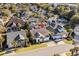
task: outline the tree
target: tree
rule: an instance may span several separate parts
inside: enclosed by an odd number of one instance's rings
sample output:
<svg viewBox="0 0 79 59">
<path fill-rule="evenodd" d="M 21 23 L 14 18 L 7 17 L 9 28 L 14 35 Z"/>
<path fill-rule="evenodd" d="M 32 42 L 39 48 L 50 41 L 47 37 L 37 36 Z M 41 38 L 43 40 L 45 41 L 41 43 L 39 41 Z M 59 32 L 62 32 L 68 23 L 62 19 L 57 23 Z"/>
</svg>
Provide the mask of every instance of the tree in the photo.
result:
<svg viewBox="0 0 79 59">
<path fill-rule="evenodd" d="M 6 28 L 5 27 L 0 25 L 0 33 L 5 33 L 6 32 Z"/>
<path fill-rule="evenodd" d="M 4 9 L 3 11 L 2 9 L 2 15 L 5 16 L 9 17 L 10 15 L 10 11 L 8 9 Z"/>
<path fill-rule="evenodd" d="M 17 12 L 17 8 L 16 5 L 13 4 L 9 9 L 10 9 L 12 13 L 16 13 Z"/>
<path fill-rule="evenodd" d="M 51 6 L 49 6 L 48 9 L 49 11 L 53 11 L 55 9 Z"/>
<path fill-rule="evenodd" d="M 75 55 L 78 55 L 79 47 L 74 47 L 75 53 Z"/>
<path fill-rule="evenodd" d="M 58 6 L 57 8 L 59 15 L 63 15 L 65 9 L 66 8 L 62 5 Z"/>
<path fill-rule="evenodd" d="M 14 15 L 14 16 L 19 17 L 19 13 L 17 11 Z"/>
<path fill-rule="evenodd" d="M 72 40 L 73 37 L 72 36 L 73 28 L 72 30 L 71 25 L 66 25 L 64 26 L 67 32 L 68 32 L 68 36 L 67 40 Z"/>
<path fill-rule="evenodd" d="M 22 4 L 22 10 L 25 11 L 29 11 L 29 7 L 28 4 Z"/>
<path fill-rule="evenodd" d="M 72 56 L 77 55 L 78 55 L 79 47 L 75 47 L 71 49 L 70 50 Z"/>
<path fill-rule="evenodd" d="M 79 14 L 76 14 L 72 16 L 71 20 L 71 24 L 76 25 L 74 24 L 79 24 Z"/>
<path fill-rule="evenodd" d="M 67 31 L 67 32 L 71 32 L 72 30 L 70 23 L 69 25 L 66 25 L 64 26 Z"/>
<path fill-rule="evenodd" d="M 71 21 L 70 20 L 73 15 L 75 15 L 75 12 L 76 11 L 72 10 L 68 12 L 66 16 L 67 20 Z"/>
<path fill-rule="evenodd" d="M 3 46 L 4 45 L 2 45 L 5 40 L 2 36 L 1 34 L 0 37 L 0 47 L 2 51 Z"/>
<path fill-rule="evenodd" d="M 11 42 L 13 46 L 15 49 L 16 52 L 18 45 L 17 41 L 14 40 Z"/>
<path fill-rule="evenodd" d="M 67 40 L 71 41 L 73 37 L 72 38 L 71 33 L 69 33 L 68 36 Z"/>
<path fill-rule="evenodd" d="M 74 53 L 74 49 L 70 49 L 71 54 L 73 57 Z"/>
<path fill-rule="evenodd" d="M 27 21 L 25 24 L 25 28 L 26 30 L 30 30 L 29 23 Z"/>
<path fill-rule="evenodd" d="M 28 37 L 26 35 L 25 42 L 25 47 L 29 46 L 28 39 Z"/>
<path fill-rule="evenodd" d="M 67 16 L 70 10 L 70 9 L 64 6 L 64 5 L 61 5 L 57 6 L 54 10 L 54 14 L 58 14 L 60 18 L 61 17 L 62 17 L 66 19 L 69 17 Z"/>
<path fill-rule="evenodd" d="M 30 31 L 30 27 L 28 21 L 25 25 L 25 29 L 26 29 L 28 33 L 26 34 L 28 39 L 29 39 L 29 41 L 32 45 L 32 38 L 33 40 L 32 33 Z"/>
<path fill-rule="evenodd" d="M 18 28 L 19 31 L 22 26 L 20 23 L 19 23 L 16 24 Z"/>
</svg>

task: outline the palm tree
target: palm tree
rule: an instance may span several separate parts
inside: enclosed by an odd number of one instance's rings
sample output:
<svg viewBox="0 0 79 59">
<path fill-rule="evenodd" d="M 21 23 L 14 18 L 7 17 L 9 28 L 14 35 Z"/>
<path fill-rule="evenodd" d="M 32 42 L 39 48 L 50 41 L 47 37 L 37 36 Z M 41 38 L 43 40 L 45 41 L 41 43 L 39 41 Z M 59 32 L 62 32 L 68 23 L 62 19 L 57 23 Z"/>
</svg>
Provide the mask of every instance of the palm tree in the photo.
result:
<svg viewBox="0 0 79 59">
<path fill-rule="evenodd" d="M 2 45 L 5 40 L 0 34 L 0 47 L 2 51 L 3 46 L 4 45 Z"/>
</svg>

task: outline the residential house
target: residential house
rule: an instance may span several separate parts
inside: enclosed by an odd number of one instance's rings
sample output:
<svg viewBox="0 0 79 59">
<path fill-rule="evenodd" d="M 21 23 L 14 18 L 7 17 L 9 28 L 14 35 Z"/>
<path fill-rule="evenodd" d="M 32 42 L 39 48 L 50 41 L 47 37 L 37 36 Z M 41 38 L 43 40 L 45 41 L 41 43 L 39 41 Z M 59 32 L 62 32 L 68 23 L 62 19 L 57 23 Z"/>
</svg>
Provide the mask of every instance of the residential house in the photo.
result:
<svg viewBox="0 0 79 59">
<path fill-rule="evenodd" d="M 38 23 L 37 25 L 38 19 L 33 17 L 31 18 L 29 18 L 30 28 L 33 29 L 36 27 L 38 27 Z"/>
<path fill-rule="evenodd" d="M 79 36 L 79 26 L 76 26 L 74 29 L 74 31 L 75 35 Z"/>
<path fill-rule="evenodd" d="M 26 17 L 26 13 L 24 11 L 20 11 L 20 13 L 19 11 L 20 17 Z"/>
<path fill-rule="evenodd" d="M 30 27 L 32 29 L 34 29 L 45 28 L 46 24 L 45 26 L 46 23 L 45 22 L 41 22 L 40 19 L 32 17 L 32 18 L 29 19 Z"/>
<path fill-rule="evenodd" d="M 77 42 L 79 42 L 79 25 L 77 25 L 74 29 L 74 40 Z"/>
<path fill-rule="evenodd" d="M 54 40 L 55 39 L 64 39 L 68 36 L 64 33 L 59 33 L 55 34 L 52 36 Z"/>
<path fill-rule="evenodd" d="M 37 6 L 32 4 L 33 5 L 29 5 L 31 10 L 34 12 L 37 12 L 38 8 L 37 10 Z"/>
<path fill-rule="evenodd" d="M 40 25 L 39 23 L 40 28 L 45 28 L 46 27 L 46 23 L 41 22 Z"/>
<path fill-rule="evenodd" d="M 56 42 L 58 42 L 63 40 L 67 38 L 67 34 L 63 33 L 58 33 L 54 35 L 53 34 L 52 39 Z"/>
<path fill-rule="evenodd" d="M 26 19 L 27 15 L 25 11 L 20 11 L 19 13 L 19 17 L 25 22 L 26 22 Z"/>
<path fill-rule="evenodd" d="M 25 26 L 25 22 L 21 19 L 20 19 L 17 17 L 12 17 L 8 23 L 6 24 L 7 32 L 15 31 L 19 31 L 20 30 Z"/>
<path fill-rule="evenodd" d="M 25 30 L 21 30 L 21 31 L 12 32 L 6 33 L 7 44 L 9 48 L 13 47 L 12 43 L 14 39 L 15 40 L 19 43 L 17 44 L 20 45 L 25 42 L 23 40 L 27 38 L 25 38 L 26 36 L 26 31 Z M 18 42 L 23 41 L 20 43 Z"/>
<path fill-rule="evenodd" d="M 58 16 L 56 14 L 55 16 L 48 19 L 47 23 L 55 29 L 57 27 L 58 23 L 57 22 Z"/>
<path fill-rule="evenodd" d="M 42 28 L 41 29 L 37 29 L 31 30 L 31 33 L 33 33 L 35 37 L 36 42 L 38 42 L 41 41 L 39 42 L 49 41 L 50 39 L 49 40 L 50 36 L 49 37 L 50 32 L 46 29 Z"/>
<path fill-rule="evenodd" d="M 67 20 L 63 18 L 61 18 L 56 20 L 58 21 L 56 22 L 61 23 L 67 23 Z"/>
<path fill-rule="evenodd" d="M 59 33 L 60 33 L 65 31 L 64 27 L 63 27 L 60 25 L 58 25 L 57 28 L 56 28 Z"/>
<path fill-rule="evenodd" d="M 51 21 L 55 18 L 51 17 L 53 18 L 49 18 L 47 22 L 49 25 L 53 22 Z"/>
</svg>

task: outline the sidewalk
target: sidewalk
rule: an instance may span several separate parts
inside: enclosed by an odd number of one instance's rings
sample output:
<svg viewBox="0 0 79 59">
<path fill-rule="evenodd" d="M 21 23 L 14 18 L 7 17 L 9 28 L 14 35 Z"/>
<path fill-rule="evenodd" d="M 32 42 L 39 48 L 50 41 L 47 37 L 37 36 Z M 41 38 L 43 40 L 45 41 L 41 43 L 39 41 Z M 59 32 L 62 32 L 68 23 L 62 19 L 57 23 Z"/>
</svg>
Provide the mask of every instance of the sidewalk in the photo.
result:
<svg viewBox="0 0 79 59">
<path fill-rule="evenodd" d="M 66 43 L 62 41 L 61 41 L 56 44 L 58 45 L 66 45 Z"/>
<path fill-rule="evenodd" d="M 52 41 L 50 42 L 46 42 L 46 43 L 48 47 L 52 47 L 58 45 L 54 42 Z"/>
<path fill-rule="evenodd" d="M 67 56 L 65 55 L 67 54 L 64 53 L 60 54 L 60 56 Z"/>
</svg>

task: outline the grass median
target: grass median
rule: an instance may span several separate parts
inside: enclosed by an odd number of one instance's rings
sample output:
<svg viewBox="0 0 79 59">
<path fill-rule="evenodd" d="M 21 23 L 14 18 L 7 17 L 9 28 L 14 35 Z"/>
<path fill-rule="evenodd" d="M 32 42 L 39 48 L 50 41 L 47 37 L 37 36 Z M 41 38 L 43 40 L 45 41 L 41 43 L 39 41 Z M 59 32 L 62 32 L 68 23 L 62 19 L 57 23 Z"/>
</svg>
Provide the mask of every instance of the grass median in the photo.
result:
<svg viewBox="0 0 79 59">
<path fill-rule="evenodd" d="M 16 51 L 17 55 L 19 53 L 24 53 L 24 52 L 36 49 L 40 48 L 47 47 L 47 44 L 37 44 L 35 45 L 31 45 L 30 47 L 20 48 Z"/>
</svg>

